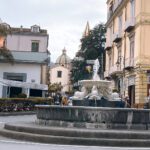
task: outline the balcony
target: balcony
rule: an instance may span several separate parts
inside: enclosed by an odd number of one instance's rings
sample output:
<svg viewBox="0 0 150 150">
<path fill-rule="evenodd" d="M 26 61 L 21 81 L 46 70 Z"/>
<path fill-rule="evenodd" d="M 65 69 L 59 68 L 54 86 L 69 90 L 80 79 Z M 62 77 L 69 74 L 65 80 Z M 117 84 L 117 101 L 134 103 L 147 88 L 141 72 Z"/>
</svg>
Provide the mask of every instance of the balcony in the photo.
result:
<svg viewBox="0 0 150 150">
<path fill-rule="evenodd" d="M 133 17 L 131 18 L 125 22 L 125 30 L 124 28 L 125 32 L 130 32 L 133 28 L 134 30 L 135 24 L 135 18 Z"/>
<path fill-rule="evenodd" d="M 127 58 L 125 61 L 125 68 L 126 70 L 130 70 L 134 68 L 134 63 L 135 65 L 134 58 Z"/>
<path fill-rule="evenodd" d="M 117 43 L 121 41 L 122 38 L 121 33 L 122 32 L 118 33 L 114 33 L 113 36 L 113 42 Z"/>
<path fill-rule="evenodd" d="M 123 70 L 115 64 L 114 66 L 110 67 L 109 74 L 111 76 L 117 76 L 122 74 L 123 72 Z"/>
</svg>

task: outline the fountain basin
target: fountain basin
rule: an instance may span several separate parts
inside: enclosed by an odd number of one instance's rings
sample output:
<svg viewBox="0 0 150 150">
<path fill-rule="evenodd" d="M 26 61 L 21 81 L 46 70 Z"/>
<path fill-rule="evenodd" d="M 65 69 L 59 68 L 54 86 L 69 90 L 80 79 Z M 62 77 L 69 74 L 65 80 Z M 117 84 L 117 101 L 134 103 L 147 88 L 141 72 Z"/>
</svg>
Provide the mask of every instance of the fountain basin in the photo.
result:
<svg viewBox="0 0 150 150">
<path fill-rule="evenodd" d="M 103 80 L 83 80 L 79 81 L 79 83 L 80 85 L 85 87 L 88 88 L 92 88 L 94 85 L 98 87 L 98 88 L 101 87 L 110 87 L 111 83 L 111 81 Z"/>
<path fill-rule="evenodd" d="M 85 87 L 88 92 L 89 93 L 90 93 L 92 88 L 94 87 L 92 86 L 96 86 L 99 94 L 100 94 L 107 99 L 111 99 L 111 81 L 103 80 L 81 80 L 80 82 L 79 80 L 79 85 L 81 85 L 81 87 Z"/>
<path fill-rule="evenodd" d="M 138 109 L 132 108 L 134 109 L 122 108 L 111 108 L 93 107 L 73 106 L 58 106 L 42 105 L 38 105 L 37 108 L 37 123 L 45 125 L 54 126 L 68 127 L 89 128 L 110 129 L 134 129 L 141 130 L 139 129 L 145 130 L 149 130 L 150 128 L 150 110 L 148 109 Z"/>
</svg>

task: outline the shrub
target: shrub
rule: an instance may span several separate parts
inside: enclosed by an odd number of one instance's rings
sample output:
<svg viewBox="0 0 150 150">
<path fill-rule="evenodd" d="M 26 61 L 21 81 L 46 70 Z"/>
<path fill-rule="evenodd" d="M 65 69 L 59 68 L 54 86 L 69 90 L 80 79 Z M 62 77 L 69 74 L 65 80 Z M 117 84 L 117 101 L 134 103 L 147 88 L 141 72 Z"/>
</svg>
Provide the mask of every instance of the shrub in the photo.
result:
<svg viewBox="0 0 150 150">
<path fill-rule="evenodd" d="M 27 95 L 24 93 L 20 93 L 20 95 L 19 93 L 17 97 L 20 98 L 27 98 Z"/>
</svg>

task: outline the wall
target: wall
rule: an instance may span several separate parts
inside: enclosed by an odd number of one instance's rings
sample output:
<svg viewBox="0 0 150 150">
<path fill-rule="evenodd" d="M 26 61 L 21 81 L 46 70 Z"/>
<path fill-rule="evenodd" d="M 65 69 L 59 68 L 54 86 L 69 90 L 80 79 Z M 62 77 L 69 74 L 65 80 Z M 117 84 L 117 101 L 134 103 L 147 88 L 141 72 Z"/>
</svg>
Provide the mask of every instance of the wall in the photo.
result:
<svg viewBox="0 0 150 150">
<path fill-rule="evenodd" d="M 57 83 L 61 82 L 61 84 L 63 87 L 62 91 L 68 91 L 69 89 L 69 85 L 68 87 L 69 81 L 69 70 L 66 68 L 62 66 L 57 66 L 53 68 L 50 70 L 50 82 L 53 83 Z M 57 71 L 62 71 L 62 78 L 58 78 L 57 75 Z"/>
<path fill-rule="evenodd" d="M 39 41 L 39 52 L 46 52 L 47 50 L 47 43 L 48 37 L 46 36 L 38 36 L 26 35 L 28 36 L 24 35 L 20 35 L 16 34 L 18 35 L 11 34 L 13 35 L 8 35 L 7 38 L 7 48 L 10 50 L 25 51 L 31 51 L 31 45 L 32 41 L 36 40 Z"/>
<path fill-rule="evenodd" d="M 31 82 L 33 78 L 35 81 L 35 83 L 39 83 L 40 85 L 41 81 L 41 67 L 39 65 L 31 64 L 16 64 L 12 65 L 7 63 L 1 63 L 0 72 L 0 78 L 3 78 L 3 74 L 4 72 L 15 73 L 25 73 L 27 74 L 27 78 L 26 82 Z M 2 97 L 2 85 L 0 85 L 0 97 Z"/>
<path fill-rule="evenodd" d="M 83 128 L 96 128 L 107 129 L 111 128 L 120 129 L 137 129 L 150 130 L 149 125 L 150 117 L 149 119 L 150 111 L 150 110 L 138 109 L 117 108 L 87 107 L 82 106 L 84 107 L 78 106 L 80 107 L 74 106 L 75 107 L 68 106 L 64 107 L 60 106 L 44 106 L 41 105 L 37 106 L 37 118 L 40 124 L 48 125 L 53 126 L 74 127 Z"/>
</svg>

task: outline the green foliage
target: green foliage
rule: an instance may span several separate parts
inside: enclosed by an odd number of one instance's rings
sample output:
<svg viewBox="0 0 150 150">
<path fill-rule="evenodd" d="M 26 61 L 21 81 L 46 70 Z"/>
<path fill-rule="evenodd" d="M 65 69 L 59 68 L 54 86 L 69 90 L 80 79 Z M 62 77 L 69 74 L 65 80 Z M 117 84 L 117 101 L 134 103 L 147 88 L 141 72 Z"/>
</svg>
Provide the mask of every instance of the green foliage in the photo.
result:
<svg viewBox="0 0 150 150">
<path fill-rule="evenodd" d="M 55 83 L 51 84 L 51 82 L 48 87 L 48 89 L 49 93 L 54 92 L 56 92 L 61 91 L 62 87 L 61 83 Z"/>
<path fill-rule="evenodd" d="M 6 25 L 0 24 L 0 36 L 7 36 L 8 33 L 11 33 L 11 29 L 9 29 Z"/>
<path fill-rule="evenodd" d="M 104 65 L 105 59 L 105 53 L 104 49 L 106 38 L 105 40 L 105 36 L 106 30 L 105 25 L 100 23 L 101 24 L 96 25 L 90 32 L 88 36 L 83 37 L 81 40 L 81 48 L 77 54 L 76 57 L 78 58 L 82 57 L 83 58 L 82 62 L 80 59 L 74 59 L 72 62 L 72 71 L 71 69 L 72 74 L 71 75 L 72 83 L 75 83 L 79 81 L 80 80 L 86 79 L 90 79 L 92 76 L 92 72 L 90 72 L 85 68 L 90 64 L 87 64 L 86 60 L 94 60 L 98 58 L 100 63 L 100 68 L 99 72 L 101 77 L 103 77 L 104 68 L 105 64 Z"/>
<path fill-rule="evenodd" d="M 21 93 L 16 96 L 19 98 L 27 98 L 27 95 L 25 93 Z"/>
<path fill-rule="evenodd" d="M 11 33 L 11 29 L 6 26 L 2 24 L 0 24 L 0 37 L 3 37 L 4 39 L 3 47 L 0 47 L 0 58 L 2 55 L 2 59 L 0 60 L 4 60 L 9 62 L 13 64 L 14 63 L 14 59 L 12 54 L 11 53 L 5 46 L 5 38 L 7 35 L 7 34 Z"/>
<path fill-rule="evenodd" d="M 14 62 L 14 58 L 10 51 L 5 47 L 1 47 L 0 50 L 0 57 L 1 55 L 4 59 L 5 60 L 13 64 Z"/>
<path fill-rule="evenodd" d="M 0 98 L 0 106 L 1 104 L 14 103 L 12 104 L 19 103 L 23 103 L 27 102 L 32 103 L 36 105 L 37 104 L 43 104 L 47 103 L 48 104 L 52 104 L 53 102 L 53 98 L 49 97 L 48 98 L 38 97 L 30 97 L 28 98 Z"/>
</svg>

